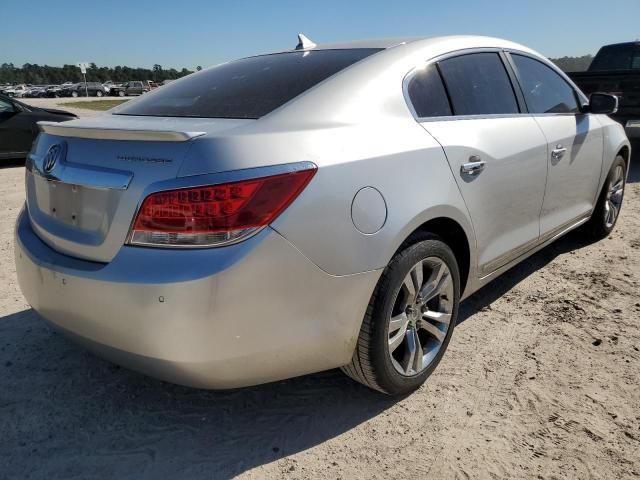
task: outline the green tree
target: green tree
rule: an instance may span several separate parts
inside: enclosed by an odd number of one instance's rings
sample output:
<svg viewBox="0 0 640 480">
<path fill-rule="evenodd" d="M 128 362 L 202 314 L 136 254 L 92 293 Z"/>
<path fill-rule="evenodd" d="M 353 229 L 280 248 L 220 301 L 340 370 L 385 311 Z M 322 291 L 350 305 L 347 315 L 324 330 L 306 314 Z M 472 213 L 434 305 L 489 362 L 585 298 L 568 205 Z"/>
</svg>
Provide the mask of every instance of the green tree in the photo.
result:
<svg viewBox="0 0 640 480">
<path fill-rule="evenodd" d="M 593 56 L 589 54 L 578 57 L 564 57 L 553 59 L 549 59 L 553 62 L 562 70 L 566 72 L 572 72 L 583 71 L 587 70 L 593 59 Z"/>
<path fill-rule="evenodd" d="M 73 82 L 78 82 L 82 80 L 80 69 L 75 65 L 66 64 L 61 67 L 26 63 L 20 68 L 11 63 L 1 63 L 0 68 L 0 84 L 11 84 L 24 83 L 37 85 L 42 84 L 61 84 L 68 81 Z M 168 79 L 175 79 L 193 73 L 189 70 L 184 68 L 179 71 L 173 68 L 164 69 L 158 64 L 154 65 L 152 69 L 142 68 L 134 68 L 126 66 L 100 67 L 91 62 L 86 75 L 88 81 L 104 82 L 110 80 L 117 82 L 122 82 L 136 80 L 147 80 L 152 79 L 158 82 Z"/>
</svg>

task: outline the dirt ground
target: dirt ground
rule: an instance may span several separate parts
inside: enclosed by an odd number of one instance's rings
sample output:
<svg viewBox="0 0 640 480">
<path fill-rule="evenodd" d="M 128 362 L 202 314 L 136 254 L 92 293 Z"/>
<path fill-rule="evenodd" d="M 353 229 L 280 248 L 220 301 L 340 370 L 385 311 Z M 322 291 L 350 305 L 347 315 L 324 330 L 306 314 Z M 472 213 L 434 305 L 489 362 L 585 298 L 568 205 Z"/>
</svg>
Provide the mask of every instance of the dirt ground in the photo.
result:
<svg viewBox="0 0 640 480">
<path fill-rule="evenodd" d="M 620 479 L 640 477 L 640 159 L 635 159 L 619 224 L 610 238 L 591 245 L 574 233 L 549 246 L 464 302 L 452 343 L 439 368 L 423 387 L 407 398 L 392 399 L 371 391 L 332 371 L 253 388 L 221 392 L 201 391 L 164 383 L 118 367 L 89 354 L 50 330 L 26 304 L 16 283 L 12 246 L 12 227 L 24 199 L 23 166 L 15 165 L 0 169 L 0 286 L 0 479 L 98 479 L 223 479 L 237 476 L 250 479 L 517 478 L 564 479 Z"/>
</svg>

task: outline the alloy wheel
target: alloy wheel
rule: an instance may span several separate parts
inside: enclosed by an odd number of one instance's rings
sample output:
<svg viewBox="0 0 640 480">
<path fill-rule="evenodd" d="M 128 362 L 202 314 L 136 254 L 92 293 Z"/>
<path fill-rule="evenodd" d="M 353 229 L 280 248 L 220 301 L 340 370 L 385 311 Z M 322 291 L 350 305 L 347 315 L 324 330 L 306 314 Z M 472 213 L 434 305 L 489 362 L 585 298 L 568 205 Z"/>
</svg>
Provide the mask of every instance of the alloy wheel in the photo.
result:
<svg viewBox="0 0 640 480">
<path fill-rule="evenodd" d="M 405 278 L 396 296 L 388 325 L 388 351 L 396 371 L 405 376 L 413 376 L 418 374 L 430 365 L 442 347 L 449 331 L 454 303 L 454 286 L 450 270 L 444 261 L 437 257 L 428 257 L 414 265 Z"/>
<path fill-rule="evenodd" d="M 622 166 L 618 165 L 615 170 L 607 192 L 604 209 L 605 223 L 607 229 L 612 228 L 618 216 L 622 203 L 624 188 L 624 170 Z"/>
</svg>

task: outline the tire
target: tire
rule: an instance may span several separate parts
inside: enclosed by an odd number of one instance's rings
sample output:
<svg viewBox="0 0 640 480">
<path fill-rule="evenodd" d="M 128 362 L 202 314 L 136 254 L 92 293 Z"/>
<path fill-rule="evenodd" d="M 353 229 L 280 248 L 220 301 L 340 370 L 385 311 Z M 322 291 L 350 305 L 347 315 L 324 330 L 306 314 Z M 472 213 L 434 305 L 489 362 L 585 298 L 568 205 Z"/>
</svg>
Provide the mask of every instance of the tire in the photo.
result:
<svg viewBox="0 0 640 480">
<path fill-rule="evenodd" d="M 96 97 L 100 98 L 103 97 L 103 92 L 98 90 L 97 92 L 96 90 Z"/>
<path fill-rule="evenodd" d="M 73 98 L 77 98 L 79 96 L 78 93 L 79 92 L 73 91 L 72 90 L 71 95 Z"/>
<path fill-rule="evenodd" d="M 390 395 L 404 395 L 420 387 L 435 369 L 445 352 L 452 335 L 457 317 L 460 294 L 460 280 L 458 264 L 452 251 L 438 236 L 425 234 L 397 254 L 385 269 L 378 283 L 367 308 L 351 363 L 341 368 L 343 372 L 355 380 L 371 388 Z M 415 285 L 421 285 L 420 290 L 426 298 L 430 293 L 440 292 L 420 307 L 421 298 L 416 292 Z M 422 281 L 418 276 L 422 271 Z M 398 328 L 403 322 L 406 326 Z"/>
<path fill-rule="evenodd" d="M 606 238 L 613 230 L 618 219 L 624 196 L 624 191 L 626 184 L 626 166 L 624 158 L 618 155 L 614 161 L 606 179 L 591 217 L 589 221 L 585 224 L 585 230 L 593 239 L 598 240 Z"/>
<path fill-rule="evenodd" d="M 125 92 L 121 90 L 122 91 L 118 91 L 118 96 L 123 97 L 125 96 Z"/>
</svg>

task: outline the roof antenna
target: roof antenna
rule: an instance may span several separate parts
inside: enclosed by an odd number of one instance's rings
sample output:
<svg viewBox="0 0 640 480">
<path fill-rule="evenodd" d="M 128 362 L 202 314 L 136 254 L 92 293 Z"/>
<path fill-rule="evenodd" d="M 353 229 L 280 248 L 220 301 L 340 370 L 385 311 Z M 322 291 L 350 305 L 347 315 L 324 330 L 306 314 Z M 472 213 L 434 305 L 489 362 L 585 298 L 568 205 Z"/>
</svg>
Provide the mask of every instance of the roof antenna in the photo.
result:
<svg viewBox="0 0 640 480">
<path fill-rule="evenodd" d="M 317 44 L 312 41 L 303 34 L 299 32 L 298 37 L 298 43 L 296 47 L 295 46 L 295 50 L 302 50 L 311 49 L 317 46 Z"/>
</svg>

